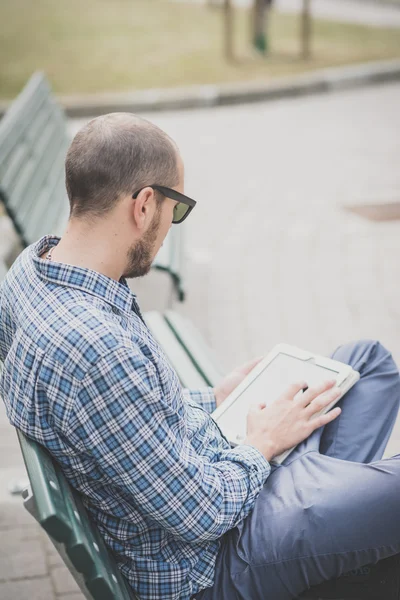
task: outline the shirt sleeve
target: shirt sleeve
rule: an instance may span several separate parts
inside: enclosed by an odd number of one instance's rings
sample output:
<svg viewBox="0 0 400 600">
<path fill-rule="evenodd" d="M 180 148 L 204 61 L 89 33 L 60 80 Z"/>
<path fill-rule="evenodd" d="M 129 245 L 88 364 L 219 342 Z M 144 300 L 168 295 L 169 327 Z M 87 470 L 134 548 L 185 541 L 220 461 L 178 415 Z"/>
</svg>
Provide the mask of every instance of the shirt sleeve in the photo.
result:
<svg viewBox="0 0 400 600">
<path fill-rule="evenodd" d="M 215 395 L 214 388 L 210 387 L 199 389 L 194 390 L 185 388 L 183 391 L 184 397 L 185 397 L 195 402 L 210 414 L 217 408 L 216 403 L 216 399 Z"/>
<path fill-rule="evenodd" d="M 250 511 L 270 471 L 270 465 L 256 448 L 244 446 L 217 450 L 213 461 L 196 453 L 186 433 L 185 404 L 182 400 L 181 389 L 177 388 L 178 397 L 169 398 L 168 404 L 163 396 L 157 373 L 152 363 L 143 355 L 121 347 L 99 361 L 84 378 L 70 422 L 70 434 L 78 437 L 84 450 L 93 459 L 104 478 L 130 496 L 141 512 L 178 538 L 191 543 L 219 538 L 244 518 Z"/>
</svg>

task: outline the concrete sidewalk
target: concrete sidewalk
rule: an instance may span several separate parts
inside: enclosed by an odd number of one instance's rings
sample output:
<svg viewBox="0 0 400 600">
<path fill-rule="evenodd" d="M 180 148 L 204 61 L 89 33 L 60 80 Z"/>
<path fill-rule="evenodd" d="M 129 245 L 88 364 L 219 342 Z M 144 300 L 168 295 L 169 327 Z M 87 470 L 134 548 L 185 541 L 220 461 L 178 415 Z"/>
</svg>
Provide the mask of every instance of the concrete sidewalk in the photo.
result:
<svg viewBox="0 0 400 600">
<path fill-rule="evenodd" d="M 339 344 L 354 338 L 377 338 L 390 348 L 400 365 L 400 221 L 373 223 L 344 210 L 345 205 L 400 201 L 400 140 L 400 85 L 394 85 L 281 102 L 179 113 L 147 114 L 177 141 L 186 163 L 186 192 L 199 201 L 187 224 L 187 302 L 175 308 L 190 317 L 201 331 L 227 370 L 270 349 L 275 343 L 284 341 L 327 354 Z M 77 600 L 81 598 L 72 579 L 29 515 L 23 511 L 21 498 L 11 496 L 7 486 L 25 475 L 14 431 L 0 410 L 0 600 Z M 158 273 L 132 284 L 144 309 L 161 308 L 159 288 L 166 298 L 169 283 L 166 275 Z M 388 456 L 400 452 L 400 425 L 398 421 L 388 447 Z M 3 245 L 9 234 L 6 227 L 0 231 L 0 241 Z M 70 122 L 71 134 L 85 121 Z"/>
</svg>

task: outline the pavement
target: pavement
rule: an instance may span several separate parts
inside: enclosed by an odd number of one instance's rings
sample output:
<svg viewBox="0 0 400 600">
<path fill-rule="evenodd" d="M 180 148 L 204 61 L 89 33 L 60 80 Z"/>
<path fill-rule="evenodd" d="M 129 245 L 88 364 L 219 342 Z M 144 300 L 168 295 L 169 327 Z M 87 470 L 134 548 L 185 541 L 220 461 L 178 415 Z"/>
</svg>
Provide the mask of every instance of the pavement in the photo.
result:
<svg viewBox="0 0 400 600">
<path fill-rule="evenodd" d="M 400 220 L 381 222 L 367 221 L 345 207 L 400 202 L 400 110 L 400 83 L 292 100 L 204 110 L 144 115 L 165 129 L 177 141 L 186 164 L 186 193 L 199 200 L 186 225 L 186 261 L 187 301 L 174 307 L 194 321 L 226 370 L 268 351 L 275 344 L 283 341 L 326 354 L 340 344 L 358 338 L 378 338 L 389 348 L 400 365 L 400 286 L 399 282 Z M 0 600 L 76 600 L 82 598 L 67 571 L 30 516 L 23 511 L 21 498 L 10 495 L 7 487 L 25 476 L 16 438 L 0 408 Z M 171 291 L 167 275 L 153 272 L 149 277 L 131 284 L 144 310 L 165 308 Z M 386 455 L 400 453 L 400 425 L 397 422 Z M 12 239 L 5 220 L 0 218 L 0 246 Z M 70 122 L 71 134 L 85 121 Z"/>
<path fill-rule="evenodd" d="M 312 14 L 317 18 L 332 20 L 339 22 L 351 23 L 368 25 L 372 27 L 400 27 L 400 4 L 392 4 L 379 1 L 373 2 L 366 2 L 366 0 L 310 0 Z M 298 13 L 302 7 L 302 0 L 274 0 L 274 10 L 285 13 Z M 233 5 L 240 7 L 248 7 L 253 5 L 253 0 L 232 0 Z M 190 2 L 200 4 L 205 4 L 210 0 L 170 0 L 176 2 Z M 219 0 L 220 4 L 223 4 L 223 0 Z M 213 0 L 217 4 L 218 0 Z"/>
</svg>

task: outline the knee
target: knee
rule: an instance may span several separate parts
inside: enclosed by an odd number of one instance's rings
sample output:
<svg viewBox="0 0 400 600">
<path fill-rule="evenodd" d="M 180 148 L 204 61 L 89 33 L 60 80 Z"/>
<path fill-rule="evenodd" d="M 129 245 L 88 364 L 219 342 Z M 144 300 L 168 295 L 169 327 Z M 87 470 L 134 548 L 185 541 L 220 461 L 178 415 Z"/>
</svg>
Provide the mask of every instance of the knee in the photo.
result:
<svg viewBox="0 0 400 600">
<path fill-rule="evenodd" d="M 393 360 L 391 353 L 377 340 L 372 340 L 366 339 L 364 340 L 359 340 L 347 343 L 341 346 L 333 353 L 332 358 L 350 365 L 356 370 L 361 373 L 368 367 L 372 368 L 375 370 L 381 370 L 387 372 L 391 371 L 398 374 L 398 370 Z"/>
</svg>

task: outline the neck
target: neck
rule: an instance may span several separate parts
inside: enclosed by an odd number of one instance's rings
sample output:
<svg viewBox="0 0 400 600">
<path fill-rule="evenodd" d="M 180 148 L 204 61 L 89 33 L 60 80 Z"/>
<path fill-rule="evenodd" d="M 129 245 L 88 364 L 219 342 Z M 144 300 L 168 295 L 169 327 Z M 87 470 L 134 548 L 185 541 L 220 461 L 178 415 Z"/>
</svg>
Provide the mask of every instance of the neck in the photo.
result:
<svg viewBox="0 0 400 600">
<path fill-rule="evenodd" d="M 126 263 L 127 248 L 123 241 L 123 235 L 120 227 L 105 219 L 100 221 L 88 223 L 80 219 L 70 219 L 66 230 L 59 243 L 52 252 L 52 260 L 62 263 L 85 268 L 93 270 L 118 281 L 122 277 Z"/>
</svg>

